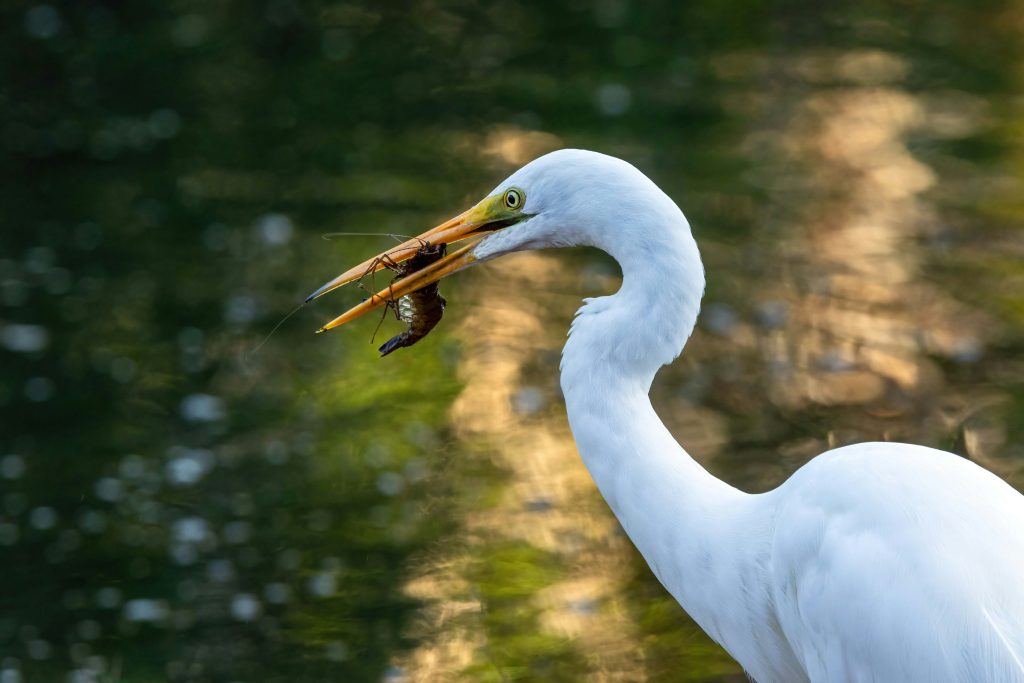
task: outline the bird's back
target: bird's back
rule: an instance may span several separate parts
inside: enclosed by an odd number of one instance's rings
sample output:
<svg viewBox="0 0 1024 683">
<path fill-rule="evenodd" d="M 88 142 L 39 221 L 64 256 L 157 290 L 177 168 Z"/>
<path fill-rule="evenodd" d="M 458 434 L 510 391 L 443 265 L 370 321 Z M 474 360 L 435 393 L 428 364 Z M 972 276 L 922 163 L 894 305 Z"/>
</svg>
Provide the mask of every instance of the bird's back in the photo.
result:
<svg viewBox="0 0 1024 683">
<path fill-rule="evenodd" d="M 951 453 L 906 444 L 872 443 L 840 448 L 817 457 L 771 494 L 776 509 L 771 565 L 774 599 L 780 625 L 811 681 L 1024 681 L 1024 497 L 995 475 Z"/>
</svg>

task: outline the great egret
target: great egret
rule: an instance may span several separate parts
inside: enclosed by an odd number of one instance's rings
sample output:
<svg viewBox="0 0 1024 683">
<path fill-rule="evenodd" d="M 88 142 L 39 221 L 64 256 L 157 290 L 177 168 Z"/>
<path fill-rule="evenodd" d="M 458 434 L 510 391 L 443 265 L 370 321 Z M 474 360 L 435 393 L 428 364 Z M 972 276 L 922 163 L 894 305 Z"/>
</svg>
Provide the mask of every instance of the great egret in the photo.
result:
<svg viewBox="0 0 1024 683">
<path fill-rule="evenodd" d="M 408 259 L 426 240 L 434 244 L 468 240 L 468 244 L 365 301 L 322 328 L 333 328 L 464 267 L 519 250 L 584 245 L 604 250 L 619 262 L 624 281 L 616 294 L 586 300 L 574 321 L 562 354 L 561 379 L 569 421 L 580 453 L 603 496 L 659 580 L 696 622 L 760 683 L 867 681 L 1024 681 L 1024 497 L 995 475 L 954 454 L 905 443 L 864 443 L 828 451 L 809 462 L 775 490 L 752 496 L 711 476 L 682 449 L 656 415 L 647 396 L 657 370 L 677 358 L 695 325 L 704 286 L 704 270 L 688 223 L 676 204 L 642 173 L 622 160 L 588 151 L 562 149 L 523 166 L 469 211 L 385 253 L 393 261 Z M 379 256 L 345 272 L 310 295 L 310 300 L 383 265 Z"/>
</svg>

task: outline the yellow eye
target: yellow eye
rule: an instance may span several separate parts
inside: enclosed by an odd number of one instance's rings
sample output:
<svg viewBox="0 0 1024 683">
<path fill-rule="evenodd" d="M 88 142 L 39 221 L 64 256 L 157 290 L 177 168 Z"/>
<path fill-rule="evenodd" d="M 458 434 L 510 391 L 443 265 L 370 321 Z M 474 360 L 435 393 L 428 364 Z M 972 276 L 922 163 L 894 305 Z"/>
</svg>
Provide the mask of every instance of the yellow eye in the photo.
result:
<svg viewBox="0 0 1024 683">
<path fill-rule="evenodd" d="M 504 202 L 507 208 L 514 210 L 518 210 L 522 207 L 524 200 L 524 195 L 522 191 L 513 187 L 512 189 L 507 190 L 504 196 Z"/>
</svg>

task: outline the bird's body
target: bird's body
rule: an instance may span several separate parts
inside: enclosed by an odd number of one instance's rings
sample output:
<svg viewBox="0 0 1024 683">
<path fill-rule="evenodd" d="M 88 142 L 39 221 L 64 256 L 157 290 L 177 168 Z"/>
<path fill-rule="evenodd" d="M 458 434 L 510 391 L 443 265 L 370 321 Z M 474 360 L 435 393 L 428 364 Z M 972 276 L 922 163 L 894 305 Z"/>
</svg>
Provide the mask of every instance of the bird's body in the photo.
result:
<svg viewBox="0 0 1024 683">
<path fill-rule="evenodd" d="M 1024 681 L 1024 497 L 993 474 L 953 454 L 923 447 L 894 443 L 865 443 L 830 451 L 812 460 L 776 490 L 764 495 L 763 513 L 774 519 L 768 576 L 779 625 L 810 681 Z"/>
<path fill-rule="evenodd" d="M 829 451 L 812 460 L 774 491 L 747 495 L 711 475 L 686 453 L 655 414 L 647 393 L 658 369 L 678 356 L 694 328 L 704 285 L 704 271 L 688 223 L 674 202 L 634 167 L 620 160 L 590 152 L 565 149 L 540 158 L 516 172 L 479 205 L 459 218 L 479 232 L 477 213 L 497 211 L 490 205 L 513 190 L 526 196 L 513 208 L 524 213 L 517 223 L 497 229 L 474 246 L 471 261 L 483 261 L 509 252 L 540 247 L 587 245 L 607 251 L 622 267 L 623 284 L 614 295 L 588 300 L 577 315 L 562 355 L 561 380 L 569 421 L 583 461 L 623 527 L 663 585 L 710 636 L 723 646 L 758 683 L 927 682 L 1024 682 L 1024 497 L 996 476 L 954 454 L 902 443 L 867 443 Z"/>
</svg>

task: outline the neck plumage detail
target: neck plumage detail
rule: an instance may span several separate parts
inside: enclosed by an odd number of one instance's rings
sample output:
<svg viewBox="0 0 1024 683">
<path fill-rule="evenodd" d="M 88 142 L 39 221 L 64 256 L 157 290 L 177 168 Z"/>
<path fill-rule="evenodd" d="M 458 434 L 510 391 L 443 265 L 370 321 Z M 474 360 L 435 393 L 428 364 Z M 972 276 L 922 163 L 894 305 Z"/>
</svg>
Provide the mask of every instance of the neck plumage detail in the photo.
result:
<svg viewBox="0 0 1024 683">
<path fill-rule="evenodd" d="M 578 313 L 562 355 L 561 382 L 570 423 L 581 457 L 613 512 L 662 583 L 706 631 L 720 641 L 723 602 L 733 598 L 710 589 L 731 573 L 744 572 L 749 562 L 737 553 L 733 541 L 747 511 L 748 496 L 712 476 L 683 450 L 656 415 L 647 392 L 658 369 L 676 358 L 693 330 L 704 285 L 703 270 L 695 243 L 684 223 L 677 229 L 645 235 L 643 240 L 626 240 L 605 249 L 620 262 L 624 283 L 615 295 L 588 300 Z M 747 608 L 737 605 L 736 615 L 745 614 Z"/>
<path fill-rule="evenodd" d="M 585 382 L 599 371 L 609 382 L 616 378 L 634 383 L 646 393 L 658 369 L 671 362 L 679 355 L 695 326 L 704 288 L 704 273 L 698 250 L 684 218 L 679 213 L 674 225 L 605 244 L 595 239 L 595 244 L 615 258 L 623 272 L 622 287 L 614 295 L 589 299 L 578 312 L 562 355 L 561 376 L 563 391 Z"/>
</svg>

